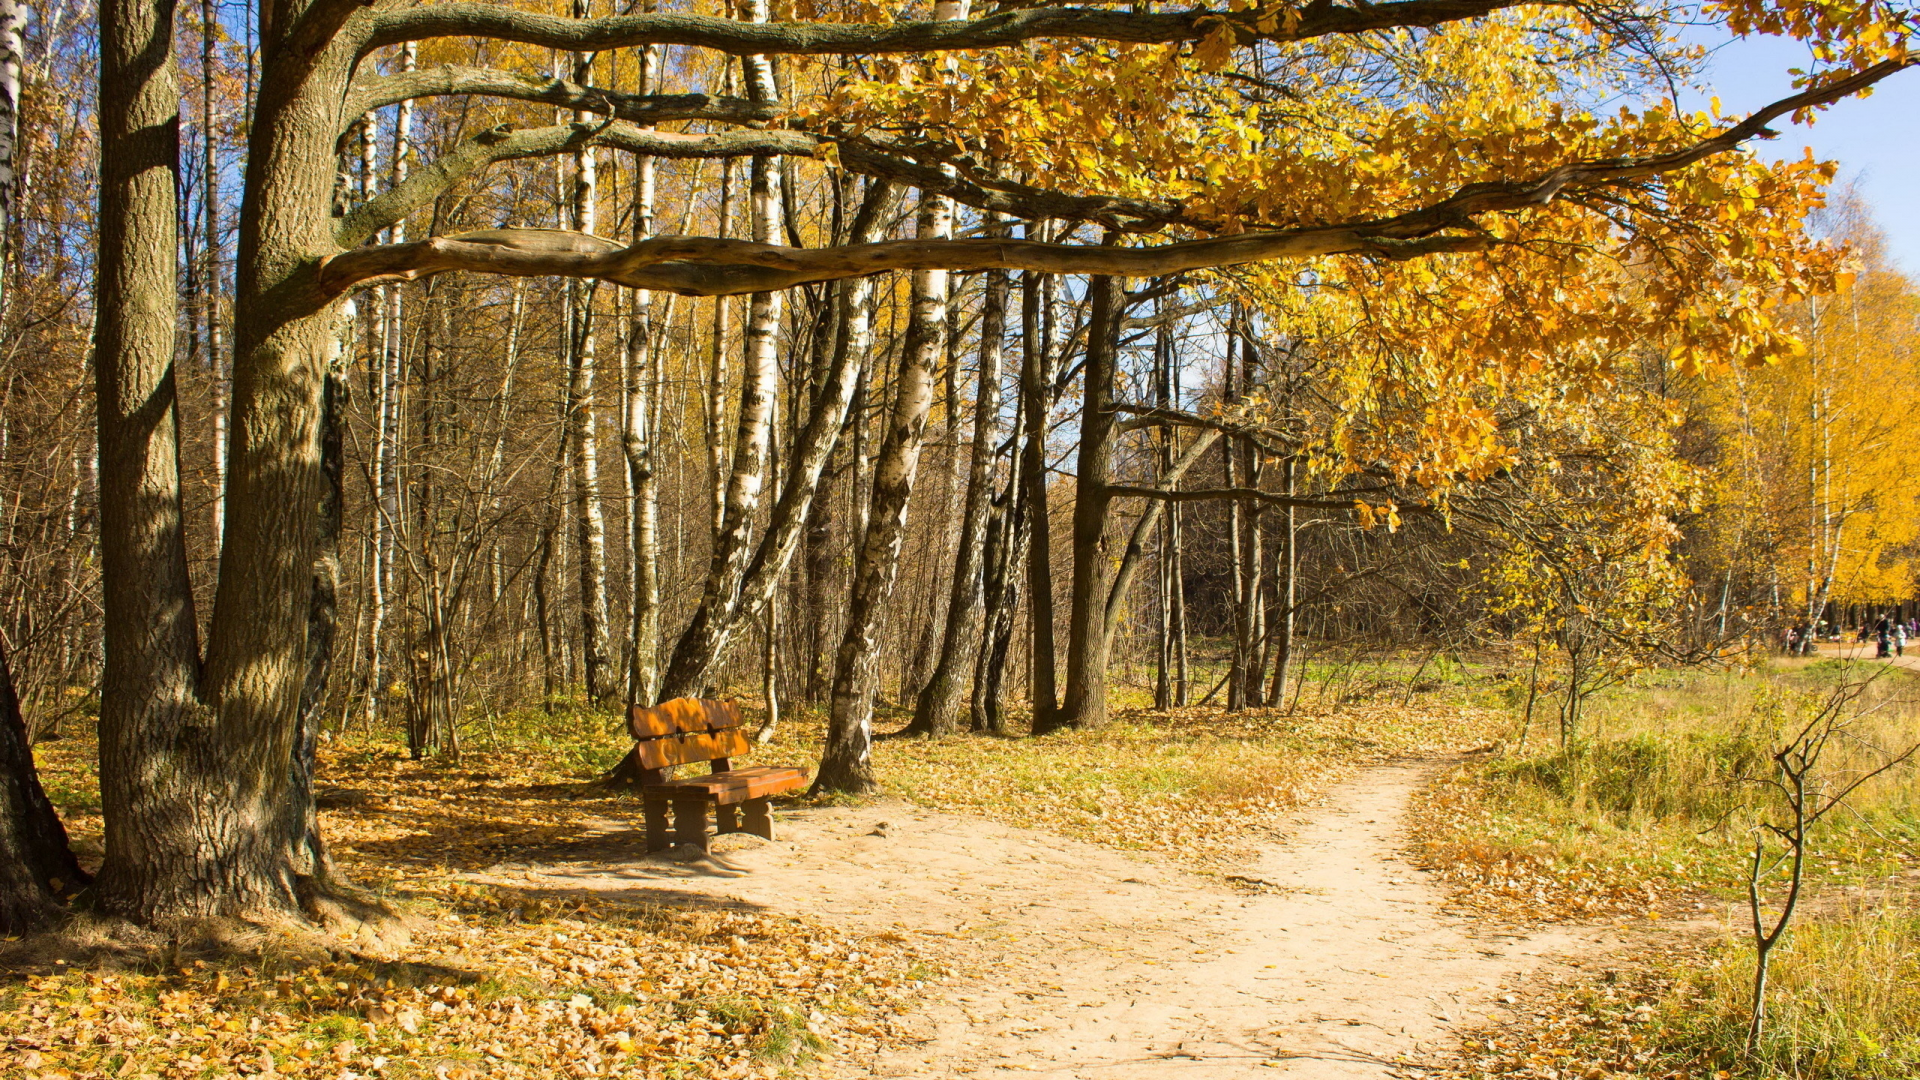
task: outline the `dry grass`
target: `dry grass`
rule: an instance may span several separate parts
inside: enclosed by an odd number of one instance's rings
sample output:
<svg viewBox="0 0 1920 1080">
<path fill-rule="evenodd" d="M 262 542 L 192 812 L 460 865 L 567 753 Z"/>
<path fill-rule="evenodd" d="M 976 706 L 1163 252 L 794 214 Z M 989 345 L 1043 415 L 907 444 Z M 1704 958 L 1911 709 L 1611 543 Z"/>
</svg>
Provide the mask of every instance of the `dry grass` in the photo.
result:
<svg viewBox="0 0 1920 1080">
<path fill-rule="evenodd" d="M 1732 931 L 1682 948 L 1667 942 L 1629 982 L 1595 981 L 1549 994 L 1511 1029 L 1477 1035 L 1457 1075 L 1747 1077 L 1804 1080 L 1890 1080 L 1920 1075 L 1920 820 L 1920 774 L 1903 767 L 1870 783 L 1814 834 L 1809 902 L 1774 959 L 1770 1030 L 1758 1055 L 1742 1054 L 1753 960 L 1745 934 L 1744 859 L 1755 822 L 1774 813 L 1757 784 L 1781 735 L 1863 667 L 1823 662 L 1761 672 L 1709 675 L 1663 675 L 1603 702 L 1583 743 L 1490 756 L 1453 772 L 1425 794 L 1415 817 L 1428 857 L 1453 879 L 1462 898 L 1482 909 L 1525 920 L 1628 914 L 1668 915 L 1726 911 Z M 1875 680 L 1859 701 L 1858 739 L 1841 745 L 1827 763 L 1832 778 L 1857 776 L 1920 737 L 1916 685 L 1902 673 Z"/>
<path fill-rule="evenodd" d="M 973 814 L 1121 848 L 1164 852 L 1196 867 L 1216 869 L 1236 863 L 1256 845 L 1281 832 L 1292 814 L 1359 765 L 1401 757 L 1454 753 L 1489 741 L 1504 722 L 1496 710 L 1439 702 L 1405 707 L 1392 703 L 1299 711 L 1255 710 L 1229 715 L 1216 708 L 1191 708 L 1164 714 L 1128 709 L 1098 732 L 1063 732 L 1035 740 L 965 736 L 942 741 L 884 740 L 876 746 L 875 765 L 889 791 L 930 807 Z"/>
<path fill-rule="evenodd" d="M 1718 897 L 1743 895 L 1744 856 L 1756 817 L 1766 811 L 1763 789 L 1751 781 L 1768 773 L 1770 752 L 1785 730 L 1852 673 L 1830 662 L 1787 672 L 1699 674 L 1656 673 L 1643 685 L 1598 702 L 1587 737 L 1565 748 L 1543 743 L 1474 761 L 1448 774 L 1421 797 L 1416 808 L 1416 833 L 1431 863 L 1454 880 L 1465 900 L 1518 917 L 1544 919 L 1646 911 L 1672 915 Z M 1817 885 L 1863 883 L 1920 867 L 1920 770 L 1904 766 L 1866 785 L 1816 835 L 1812 879 Z M 1875 682 L 1862 699 L 1857 741 L 1840 743 L 1829 757 L 1830 776 L 1851 776 L 1880 762 L 1883 750 L 1920 741 L 1920 686 L 1902 673 Z"/>
</svg>

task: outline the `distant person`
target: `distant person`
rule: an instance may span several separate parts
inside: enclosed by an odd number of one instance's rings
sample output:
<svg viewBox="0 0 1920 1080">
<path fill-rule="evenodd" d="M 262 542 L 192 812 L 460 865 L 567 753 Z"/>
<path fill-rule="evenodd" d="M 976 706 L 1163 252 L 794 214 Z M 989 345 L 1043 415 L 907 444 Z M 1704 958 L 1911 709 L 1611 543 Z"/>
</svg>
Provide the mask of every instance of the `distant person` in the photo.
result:
<svg viewBox="0 0 1920 1080">
<path fill-rule="evenodd" d="M 1893 640 L 1897 656 L 1904 657 L 1904 646 L 1908 637 L 1907 626 L 1903 623 L 1896 623 Z"/>
</svg>

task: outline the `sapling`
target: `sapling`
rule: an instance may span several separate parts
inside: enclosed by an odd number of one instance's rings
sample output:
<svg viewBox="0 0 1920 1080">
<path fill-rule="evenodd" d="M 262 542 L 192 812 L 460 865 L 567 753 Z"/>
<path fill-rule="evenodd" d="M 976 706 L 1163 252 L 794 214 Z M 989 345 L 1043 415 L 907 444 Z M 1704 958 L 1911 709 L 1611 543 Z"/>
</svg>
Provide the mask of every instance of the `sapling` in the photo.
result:
<svg viewBox="0 0 1920 1080">
<path fill-rule="evenodd" d="M 1749 1056 L 1758 1052 L 1766 1015 L 1766 991 L 1771 957 L 1793 918 L 1803 891 L 1809 842 L 1813 828 L 1868 781 L 1912 759 L 1920 744 L 1895 753 L 1881 749 L 1859 732 L 1860 722 L 1877 707 L 1861 707 L 1861 699 L 1872 679 L 1837 687 L 1814 714 L 1771 755 L 1772 773 L 1752 780 L 1778 795 L 1779 821 L 1763 818 L 1756 823 L 1754 844 L 1747 871 L 1747 888 L 1755 962 L 1746 1046 Z M 1841 769 L 1823 769 L 1823 760 L 1836 743 L 1850 743 L 1866 749 L 1879 763 L 1851 774 Z M 1762 898 L 1769 881 L 1784 873 L 1784 894 L 1776 914 L 1769 918 Z"/>
</svg>

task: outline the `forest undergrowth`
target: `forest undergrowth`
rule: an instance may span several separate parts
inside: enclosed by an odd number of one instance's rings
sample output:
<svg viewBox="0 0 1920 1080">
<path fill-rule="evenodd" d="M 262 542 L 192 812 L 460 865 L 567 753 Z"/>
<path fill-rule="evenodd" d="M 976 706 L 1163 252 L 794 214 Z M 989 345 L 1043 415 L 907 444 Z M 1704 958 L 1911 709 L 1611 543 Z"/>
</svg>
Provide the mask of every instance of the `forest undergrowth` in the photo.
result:
<svg viewBox="0 0 1920 1080">
<path fill-rule="evenodd" d="M 243 933 L 222 943 L 143 934 L 82 917 L 55 937 L 3 944 L 0 1073 L 11 1076 L 192 1078 L 243 1074 L 325 1077 L 757 1077 L 782 1075 L 821 1055 L 860 1055 L 901 1039 L 900 1019 L 941 968 L 905 935 L 854 936 L 817 922 L 771 914 L 616 903 L 553 890 L 475 885 L 464 877 L 507 861 L 553 855 L 637 825 L 638 800 L 592 784 L 629 745 L 613 717 L 531 710 L 473 724 L 460 758 L 411 762 L 395 737 L 347 730 L 321 746 L 321 825 L 342 876 L 405 916 L 406 933 L 366 941 Z M 1418 695 L 1383 687 L 1369 698 L 1229 715 L 1215 706 L 1161 713 L 1122 707 L 1107 728 L 1035 738 L 882 739 L 874 757 L 888 797 L 1127 849 L 1163 852 L 1192 869 L 1224 876 L 1254 845 L 1286 830 L 1289 816 L 1361 763 L 1461 750 L 1493 737 L 1505 717 L 1454 688 Z M 36 746 L 43 777 L 87 864 L 102 854 L 93 740 L 73 737 Z M 805 763 L 818 751 L 821 724 L 805 712 L 788 719 L 754 762 Z"/>
<path fill-rule="evenodd" d="M 1753 827 L 1766 812 L 1760 785 L 1781 732 L 1839 686 L 1874 674 L 1866 665 L 1819 660 L 1745 672 L 1651 673 L 1595 704 L 1587 729 L 1563 745 L 1553 731 L 1519 744 L 1517 724 L 1500 752 L 1481 756 L 1439 777 L 1416 801 L 1414 833 L 1422 856 L 1453 883 L 1456 900 L 1482 914 L 1526 925 L 1576 919 L 1630 926 L 1633 952 L 1573 965 L 1557 982 L 1534 987 L 1514 1008 L 1520 1019 L 1473 1033 L 1457 1075 L 1548 1078 L 1625 1076 L 1818 1080 L 1889 1080 L 1920 1075 L 1920 819 L 1920 774 L 1903 766 L 1863 787 L 1813 835 L 1804 906 L 1773 959 L 1767 1031 L 1756 1053 L 1744 1052 L 1753 967 L 1745 877 Z M 1840 746 L 1828 769 L 1838 779 L 1870 768 L 1881 750 L 1920 740 L 1920 682 L 1890 670 L 1872 681 L 1854 707 L 1861 713 L 1859 741 Z"/>
</svg>

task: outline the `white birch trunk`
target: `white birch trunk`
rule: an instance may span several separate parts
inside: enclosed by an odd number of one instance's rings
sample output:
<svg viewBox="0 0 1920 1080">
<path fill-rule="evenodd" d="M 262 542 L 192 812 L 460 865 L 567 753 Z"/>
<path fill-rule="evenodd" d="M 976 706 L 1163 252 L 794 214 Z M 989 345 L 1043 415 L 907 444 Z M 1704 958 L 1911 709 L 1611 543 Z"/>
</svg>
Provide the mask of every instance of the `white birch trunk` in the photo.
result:
<svg viewBox="0 0 1920 1080">
<path fill-rule="evenodd" d="M 861 545 L 857 552 L 846 625 L 836 657 L 827 739 L 814 789 L 863 792 L 875 786 L 871 763 L 872 717 L 880 628 L 894 589 L 910 500 L 932 397 L 932 366 L 946 354 L 949 275 L 945 270 L 926 270 L 913 274 L 911 315 L 893 409 L 874 472 L 872 500 Z M 916 222 L 917 239 L 944 240 L 952 237 L 953 203 L 945 197 L 923 193 Z M 935 15 L 942 22 L 966 17 L 966 3 L 938 0 Z"/>
<path fill-rule="evenodd" d="M 659 625 L 658 494 L 653 451 L 654 435 L 651 424 L 656 380 L 650 291 L 638 290 L 631 295 L 632 313 L 628 328 L 623 405 L 623 439 L 630 495 L 631 598 L 627 697 L 628 705 L 651 704 L 657 687 Z M 633 212 L 635 243 L 650 238 L 654 233 L 655 163 L 651 156 L 637 158 Z M 651 46 L 641 49 L 638 94 L 645 95 L 657 90 L 660 50 Z"/>
<path fill-rule="evenodd" d="M 609 644 L 604 515 L 598 490 L 596 377 L 597 345 L 593 314 L 596 284 L 577 280 L 572 284 L 574 328 L 570 344 L 567 413 L 568 448 L 578 546 L 577 564 L 582 626 L 582 656 L 585 687 L 590 702 L 608 704 L 615 696 Z M 587 145 L 575 152 L 571 206 L 572 229 L 591 235 L 597 231 L 598 165 L 596 148 Z M 595 54 L 582 52 L 574 55 L 574 82 L 591 85 Z M 574 18 L 590 18 L 590 0 L 574 0 Z M 591 112 L 575 111 L 575 123 L 592 123 L 597 118 Z"/>
</svg>

